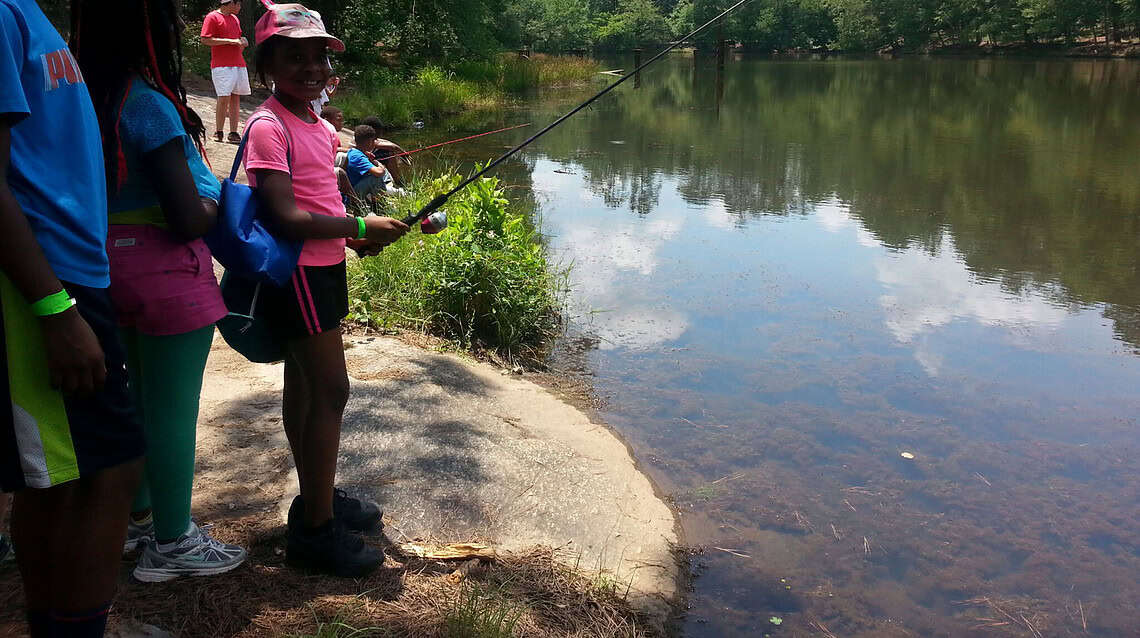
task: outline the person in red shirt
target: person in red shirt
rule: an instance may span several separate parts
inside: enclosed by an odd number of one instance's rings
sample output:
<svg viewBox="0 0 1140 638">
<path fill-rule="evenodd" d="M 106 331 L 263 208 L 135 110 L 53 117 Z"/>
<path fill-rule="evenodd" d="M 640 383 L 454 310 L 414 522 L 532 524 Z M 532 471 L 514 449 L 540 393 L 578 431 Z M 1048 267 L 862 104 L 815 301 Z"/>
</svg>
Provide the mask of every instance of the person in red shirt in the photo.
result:
<svg viewBox="0 0 1140 638">
<path fill-rule="evenodd" d="M 218 8 L 205 17 L 201 33 L 201 42 L 211 48 L 211 73 L 217 97 L 214 139 L 219 142 L 223 141 L 225 119 L 228 114 L 230 121 L 228 142 L 239 143 L 241 138 L 238 134 L 240 95 L 250 95 L 251 91 L 243 51 L 248 45 L 247 39 L 241 35 L 242 31 L 237 15 L 241 7 L 241 0 L 221 0 Z"/>
</svg>

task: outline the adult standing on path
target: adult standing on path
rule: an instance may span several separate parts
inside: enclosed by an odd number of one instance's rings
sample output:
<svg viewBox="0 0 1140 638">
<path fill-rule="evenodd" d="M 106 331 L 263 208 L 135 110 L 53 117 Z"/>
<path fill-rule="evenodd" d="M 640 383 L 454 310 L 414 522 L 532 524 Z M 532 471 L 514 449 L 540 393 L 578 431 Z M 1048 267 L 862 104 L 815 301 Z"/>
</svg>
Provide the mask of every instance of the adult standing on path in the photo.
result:
<svg viewBox="0 0 1140 638">
<path fill-rule="evenodd" d="M 241 0 L 220 0 L 218 8 L 205 17 L 201 33 L 201 42 L 211 48 L 211 74 L 217 97 L 214 139 L 219 142 L 223 141 L 225 123 L 227 114 L 230 120 L 228 142 L 239 143 L 241 138 L 237 132 L 239 121 L 240 96 L 251 94 L 250 86 L 243 51 L 248 45 L 247 39 L 243 37 L 240 22 L 237 15 L 241 8 Z"/>
</svg>

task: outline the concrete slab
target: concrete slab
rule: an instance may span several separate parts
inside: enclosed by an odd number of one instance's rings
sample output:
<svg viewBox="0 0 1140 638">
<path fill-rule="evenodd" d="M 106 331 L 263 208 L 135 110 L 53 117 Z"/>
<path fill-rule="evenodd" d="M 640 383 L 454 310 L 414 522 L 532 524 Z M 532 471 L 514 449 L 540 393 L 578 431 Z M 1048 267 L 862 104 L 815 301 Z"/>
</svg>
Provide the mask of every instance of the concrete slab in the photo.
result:
<svg viewBox="0 0 1140 638">
<path fill-rule="evenodd" d="M 448 542 L 478 540 L 507 551 L 521 551 L 538 544 L 564 548 L 567 560 L 587 569 L 605 571 L 624 590 L 628 584 L 634 603 L 662 623 L 677 592 L 677 563 L 671 551 L 678 541 L 672 511 L 657 497 L 649 480 L 637 469 L 624 444 L 610 430 L 530 381 L 454 355 L 430 352 L 387 337 L 347 337 L 346 357 L 353 390 L 343 425 L 338 485 L 375 500 L 385 509 L 386 533 L 394 541 L 421 539 Z M 271 469 L 291 466 L 279 418 L 282 365 L 249 364 L 217 338 L 206 375 L 200 430 L 199 494 L 204 497 L 220 488 L 281 493 L 279 517 L 296 491 L 294 474 Z M 241 447 L 243 463 L 225 462 L 221 449 Z"/>
</svg>

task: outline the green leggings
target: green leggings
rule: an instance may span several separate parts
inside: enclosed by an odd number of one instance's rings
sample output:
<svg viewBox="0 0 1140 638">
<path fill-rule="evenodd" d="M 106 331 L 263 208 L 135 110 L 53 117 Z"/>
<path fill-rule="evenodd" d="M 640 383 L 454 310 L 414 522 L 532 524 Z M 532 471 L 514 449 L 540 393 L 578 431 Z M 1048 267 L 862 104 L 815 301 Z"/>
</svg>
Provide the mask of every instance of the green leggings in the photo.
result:
<svg viewBox="0 0 1140 638">
<path fill-rule="evenodd" d="M 191 497 L 195 462 L 196 427 L 204 371 L 215 328 L 211 325 L 188 333 L 163 336 L 148 336 L 133 330 L 121 331 L 127 349 L 129 377 L 139 415 L 143 423 L 147 442 L 147 451 L 144 477 L 132 507 L 135 513 L 152 507 L 156 539 L 167 541 L 176 539 L 186 531 L 190 522 Z"/>
</svg>

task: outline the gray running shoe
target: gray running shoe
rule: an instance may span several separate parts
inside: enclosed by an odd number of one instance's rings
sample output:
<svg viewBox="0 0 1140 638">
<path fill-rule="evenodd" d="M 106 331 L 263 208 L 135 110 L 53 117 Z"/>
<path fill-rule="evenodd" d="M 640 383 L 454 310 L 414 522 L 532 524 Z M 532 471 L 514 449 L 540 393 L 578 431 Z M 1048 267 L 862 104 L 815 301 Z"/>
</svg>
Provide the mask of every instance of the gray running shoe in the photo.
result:
<svg viewBox="0 0 1140 638">
<path fill-rule="evenodd" d="M 131 552 L 143 546 L 154 542 L 154 529 L 152 516 L 148 515 L 142 522 L 137 522 L 132 518 L 128 519 L 127 537 L 123 549 L 124 554 Z"/>
<path fill-rule="evenodd" d="M 226 544 L 213 539 L 203 532 L 195 523 L 191 522 L 190 529 L 179 538 L 174 548 L 165 552 L 159 551 L 157 542 L 146 545 L 133 574 L 136 579 L 143 582 L 163 582 L 182 576 L 200 576 L 221 574 L 237 567 L 244 561 L 247 555 L 246 551 L 238 546 Z"/>
</svg>

